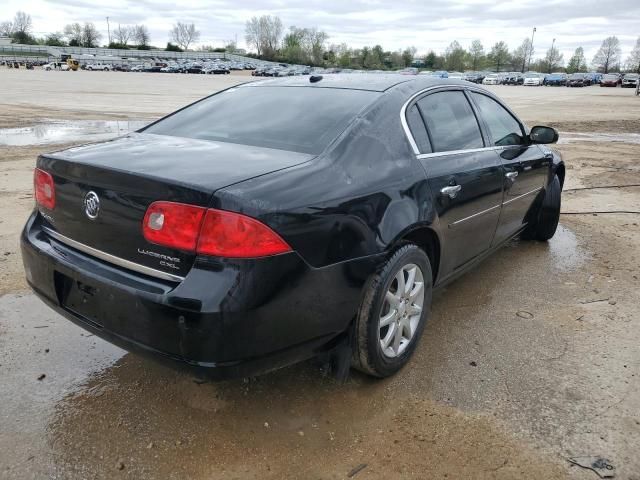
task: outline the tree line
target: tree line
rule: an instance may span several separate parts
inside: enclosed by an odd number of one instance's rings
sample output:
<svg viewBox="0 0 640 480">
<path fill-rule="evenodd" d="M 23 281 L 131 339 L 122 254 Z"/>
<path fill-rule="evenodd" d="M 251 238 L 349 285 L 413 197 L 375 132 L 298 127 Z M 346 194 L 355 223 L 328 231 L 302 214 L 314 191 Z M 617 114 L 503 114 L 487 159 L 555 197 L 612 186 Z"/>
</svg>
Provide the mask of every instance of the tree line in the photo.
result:
<svg viewBox="0 0 640 480">
<path fill-rule="evenodd" d="M 386 50 L 380 45 L 353 48 L 346 44 L 328 44 L 329 34 L 315 28 L 285 27 L 278 16 L 263 15 L 251 17 L 245 24 L 245 42 L 254 53 L 247 54 L 260 59 L 297 64 L 330 67 L 389 70 L 412 66 L 433 70 L 463 71 L 468 70 L 519 71 L 524 72 L 530 70 L 549 73 L 560 70 L 570 73 L 592 69 L 606 73 L 624 70 L 640 73 L 640 36 L 628 58 L 623 63 L 619 38 L 612 36 L 605 38 L 590 63 L 586 60 L 583 47 L 578 47 L 566 63 L 554 40 L 543 56 L 534 60 L 534 48 L 530 38 L 525 38 L 519 46 L 512 51 L 504 41 L 497 42 L 487 50 L 479 40 L 474 40 L 466 49 L 455 39 L 440 55 L 431 50 L 421 58 L 416 56 L 417 49 L 413 46 L 393 51 Z M 15 43 L 60 46 L 98 47 L 102 39 L 102 35 L 92 22 L 72 23 L 65 26 L 62 32 L 50 33 L 39 39 L 32 34 L 32 21 L 30 15 L 18 11 L 12 20 L 0 22 L 0 36 L 10 36 Z M 144 25 L 118 25 L 114 27 L 107 46 L 111 48 L 122 48 L 151 49 L 149 29 Z M 165 49 L 169 51 L 184 51 L 198 43 L 201 33 L 193 23 L 176 22 L 169 33 L 169 41 Z M 235 42 L 229 41 L 222 49 L 204 45 L 197 47 L 201 51 L 225 51 L 233 53 L 237 50 Z"/>
<path fill-rule="evenodd" d="M 12 20 L 0 22 L 0 36 L 10 37 L 13 43 L 33 45 L 64 46 L 71 46 L 91 48 L 99 47 L 103 36 L 98 30 L 93 22 L 80 23 L 76 22 L 65 25 L 62 31 L 53 32 L 41 37 L 35 37 L 32 32 L 33 28 L 31 16 L 19 10 Z M 107 48 L 127 49 L 132 48 L 143 50 L 154 48 L 150 44 L 150 34 L 148 29 L 144 24 L 128 25 L 116 24 L 110 32 Z M 199 40 L 200 34 L 193 23 L 176 22 L 170 31 L 166 50 L 173 51 L 184 51 Z"/>
</svg>

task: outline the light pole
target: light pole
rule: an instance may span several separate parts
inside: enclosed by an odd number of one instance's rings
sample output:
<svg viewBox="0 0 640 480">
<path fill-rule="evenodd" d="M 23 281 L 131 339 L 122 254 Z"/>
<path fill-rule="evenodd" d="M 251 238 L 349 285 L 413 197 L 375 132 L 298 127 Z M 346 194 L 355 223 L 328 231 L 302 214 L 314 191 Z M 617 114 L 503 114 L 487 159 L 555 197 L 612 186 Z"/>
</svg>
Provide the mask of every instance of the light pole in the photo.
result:
<svg viewBox="0 0 640 480">
<path fill-rule="evenodd" d="M 556 40 L 557 39 L 553 38 L 549 58 L 549 63 L 548 67 L 549 71 L 548 73 L 553 73 L 551 72 L 552 68 L 552 65 L 554 61 L 555 55 L 554 49 L 554 45 Z"/>
<path fill-rule="evenodd" d="M 108 30 L 108 38 L 109 44 L 111 44 L 110 29 L 109 21 L 109 17 L 107 16 L 106 18 Z"/>
<path fill-rule="evenodd" d="M 531 41 L 529 53 L 529 56 L 527 66 L 527 70 L 531 69 L 530 68 L 531 57 L 533 52 L 533 44 L 534 36 L 536 31 L 536 27 L 533 27 Z"/>
</svg>

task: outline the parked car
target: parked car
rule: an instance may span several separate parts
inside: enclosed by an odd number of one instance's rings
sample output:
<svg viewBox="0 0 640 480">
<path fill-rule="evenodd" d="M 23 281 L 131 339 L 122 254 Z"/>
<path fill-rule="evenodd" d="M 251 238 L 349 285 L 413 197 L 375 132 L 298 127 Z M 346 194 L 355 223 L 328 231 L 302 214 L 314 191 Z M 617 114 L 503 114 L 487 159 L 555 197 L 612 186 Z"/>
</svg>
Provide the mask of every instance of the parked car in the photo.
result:
<svg viewBox="0 0 640 480">
<path fill-rule="evenodd" d="M 600 84 L 601 87 L 617 87 L 621 82 L 619 75 L 615 74 L 607 74 L 602 77 Z"/>
<path fill-rule="evenodd" d="M 621 87 L 626 88 L 635 88 L 638 83 L 639 79 L 639 75 L 634 73 L 628 73 L 624 75 L 624 76 L 621 83 Z"/>
<path fill-rule="evenodd" d="M 108 71 L 113 70 L 113 66 L 111 64 L 95 63 L 93 64 L 87 64 L 85 69 L 91 71 Z"/>
<path fill-rule="evenodd" d="M 446 71 L 435 71 L 429 75 L 432 77 L 441 78 L 448 78 L 448 72 Z"/>
<path fill-rule="evenodd" d="M 144 71 L 145 68 L 144 65 L 135 65 L 129 70 L 132 72 L 140 72 Z"/>
<path fill-rule="evenodd" d="M 203 69 L 203 73 L 210 74 L 230 74 L 230 69 L 222 65 L 211 65 L 213 66 L 206 67 Z"/>
<path fill-rule="evenodd" d="M 66 71 L 70 70 L 70 68 L 66 63 L 60 62 L 52 62 L 42 66 L 43 69 L 47 71 L 56 70 Z"/>
<path fill-rule="evenodd" d="M 544 77 L 542 74 L 533 72 L 528 72 L 524 74 L 523 86 L 541 86 L 543 83 Z"/>
<path fill-rule="evenodd" d="M 478 72 L 466 72 L 464 75 L 463 79 L 470 82 L 478 84 L 482 83 L 484 76 L 482 75 Z"/>
<path fill-rule="evenodd" d="M 508 85 L 523 85 L 524 81 L 524 75 L 518 72 L 509 72 L 511 73 L 507 74 L 503 81 L 503 84 Z"/>
<path fill-rule="evenodd" d="M 204 73 L 202 65 L 197 64 L 193 64 L 191 65 L 190 65 L 184 69 L 185 73 L 194 74 L 200 74 Z"/>
<path fill-rule="evenodd" d="M 566 83 L 567 87 L 582 87 L 591 85 L 591 78 L 587 74 L 583 73 L 572 73 L 568 78 Z"/>
<path fill-rule="evenodd" d="M 556 73 L 552 73 L 547 76 L 544 81 L 544 85 L 549 86 L 566 86 L 568 76 L 564 73 L 558 72 Z"/>
<path fill-rule="evenodd" d="M 257 374 L 323 353 L 354 351 L 338 357 L 373 376 L 384 377 L 396 372 L 411 358 L 430 314 L 432 290 L 456 278 L 515 236 L 544 241 L 554 236 L 558 222 L 565 167 L 558 153 L 540 144 L 554 143 L 559 135 L 553 128 L 537 126 L 529 130 L 497 96 L 470 83 L 417 76 L 344 74 L 319 77 L 297 77 L 243 85 L 214 94 L 125 137 L 39 156 L 34 179 L 36 205 L 21 235 L 22 256 L 29 285 L 50 307 L 92 333 L 118 345 L 219 378 Z"/>
<path fill-rule="evenodd" d="M 448 76 L 445 78 L 461 80 L 464 79 L 464 74 L 461 72 L 453 71 L 455 72 L 448 72 Z"/>
<path fill-rule="evenodd" d="M 492 73 L 484 77 L 483 81 L 482 79 L 482 84 L 485 85 L 498 85 L 500 84 L 502 80 L 500 76 L 496 73 Z"/>
<path fill-rule="evenodd" d="M 603 74 L 598 72 L 589 72 L 584 75 L 590 80 L 590 85 L 600 83 L 603 76 Z"/>
</svg>

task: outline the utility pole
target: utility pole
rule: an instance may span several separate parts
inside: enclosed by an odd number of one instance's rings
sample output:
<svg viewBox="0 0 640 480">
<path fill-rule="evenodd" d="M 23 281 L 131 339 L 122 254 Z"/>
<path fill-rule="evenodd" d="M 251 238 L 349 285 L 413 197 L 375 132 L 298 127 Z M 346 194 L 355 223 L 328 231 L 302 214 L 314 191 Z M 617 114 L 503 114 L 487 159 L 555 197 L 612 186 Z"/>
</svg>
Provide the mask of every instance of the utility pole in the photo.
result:
<svg viewBox="0 0 640 480">
<path fill-rule="evenodd" d="M 554 49 L 554 45 L 556 40 L 557 39 L 553 38 L 552 44 L 550 52 L 549 63 L 549 67 L 548 65 L 549 72 L 547 73 L 553 73 L 551 72 L 552 68 L 552 64 L 554 60 L 555 54 Z"/>
<path fill-rule="evenodd" d="M 110 28 L 109 21 L 109 17 L 107 16 L 106 18 L 108 30 L 108 39 L 110 45 L 111 43 Z"/>
<path fill-rule="evenodd" d="M 529 57 L 527 65 L 527 70 L 531 69 L 530 68 L 531 57 L 533 52 L 533 44 L 534 36 L 536 31 L 536 27 L 533 27 L 533 29 L 531 39 L 530 49 L 529 53 Z"/>
</svg>

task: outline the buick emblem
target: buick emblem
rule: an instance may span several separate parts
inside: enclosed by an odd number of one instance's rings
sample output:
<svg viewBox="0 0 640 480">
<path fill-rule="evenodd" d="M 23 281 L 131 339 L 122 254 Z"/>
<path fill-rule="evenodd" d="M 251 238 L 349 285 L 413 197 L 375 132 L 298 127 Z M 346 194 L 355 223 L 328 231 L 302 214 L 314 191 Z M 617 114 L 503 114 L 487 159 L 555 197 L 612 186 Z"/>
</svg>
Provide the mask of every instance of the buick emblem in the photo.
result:
<svg viewBox="0 0 640 480">
<path fill-rule="evenodd" d="M 98 196 L 94 191 L 89 191 L 84 198 L 84 205 L 85 213 L 87 217 L 93 220 L 98 216 L 100 208 L 100 201 Z"/>
</svg>

